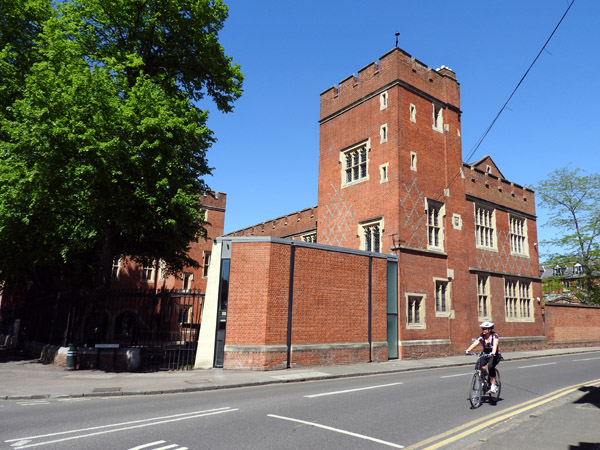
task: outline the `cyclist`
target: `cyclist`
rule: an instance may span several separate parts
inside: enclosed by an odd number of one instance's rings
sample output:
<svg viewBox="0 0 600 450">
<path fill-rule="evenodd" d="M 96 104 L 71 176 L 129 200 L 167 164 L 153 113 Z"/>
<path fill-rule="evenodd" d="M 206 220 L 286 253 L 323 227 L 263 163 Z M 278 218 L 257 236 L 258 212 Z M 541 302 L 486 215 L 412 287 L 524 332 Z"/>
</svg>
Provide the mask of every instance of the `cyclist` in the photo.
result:
<svg viewBox="0 0 600 450">
<path fill-rule="evenodd" d="M 494 327 L 494 323 L 488 322 L 487 321 L 480 324 L 482 331 L 481 335 L 471 344 L 465 352 L 467 354 L 480 343 L 483 347 L 483 351 L 485 354 L 484 358 L 488 359 L 487 368 L 489 373 L 491 386 L 488 393 L 494 393 L 497 391 L 496 380 L 496 372 L 495 367 L 500 361 L 501 357 L 498 351 L 499 341 L 499 335 L 493 331 Z"/>
</svg>

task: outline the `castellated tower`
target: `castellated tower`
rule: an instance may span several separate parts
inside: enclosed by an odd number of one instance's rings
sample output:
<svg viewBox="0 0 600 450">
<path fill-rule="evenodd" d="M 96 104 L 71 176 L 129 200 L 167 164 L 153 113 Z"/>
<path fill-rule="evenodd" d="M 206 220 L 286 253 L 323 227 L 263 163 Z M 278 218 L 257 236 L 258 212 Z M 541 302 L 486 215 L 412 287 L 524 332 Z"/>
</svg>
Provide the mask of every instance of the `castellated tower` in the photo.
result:
<svg viewBox="0 0 600 450">
<path fill-rule="evenodd" d="M 454 192 L 464 189 L 460 174 L 462 163 L 460 121 L 460 88 L 453 71 L 444 67 L 435 71 L 396 47 L 358 72 L 322 93 L 320 100 L 320 146 L 318 202 L 319 211 L 318 242 L 326 244 L 386 253 L 400 245 L 417 249 L 444 248 L 440 242 L 427 243 L 427 203 L 446 208 L 455 201 L 453 208 L 460 214 L 464 205 L 464 192 Z"/>
</svg>

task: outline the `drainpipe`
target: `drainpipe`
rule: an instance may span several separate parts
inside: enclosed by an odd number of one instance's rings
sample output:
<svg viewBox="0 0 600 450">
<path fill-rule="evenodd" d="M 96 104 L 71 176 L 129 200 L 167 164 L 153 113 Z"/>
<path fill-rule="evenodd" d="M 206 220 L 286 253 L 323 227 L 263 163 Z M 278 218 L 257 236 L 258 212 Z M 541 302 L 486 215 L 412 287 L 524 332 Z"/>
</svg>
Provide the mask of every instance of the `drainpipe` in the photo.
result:
<svg viewBox="0 0 600 450">
<path fill-rule="evenodd" d="M 369 362 L 372 362 L 373 358 L 372 341 L 372 267 L 373 257 L 369 255 L 369 261 L 368 284 L 368 332 L 369 354 Z"/>
<path fill-rule="evenodd" d="M 293 287 L 295 258 L 295 254 L 296 246 L 292 241 L 290 251 L 290 262 L 289 281 L 288 304 L 287 334 L 286 340 L 287 352 L 287 363 L 286 367 L 289 368 L 291 367 L 291 349 L 292 327 L 293 301 Z"/>
</svg>

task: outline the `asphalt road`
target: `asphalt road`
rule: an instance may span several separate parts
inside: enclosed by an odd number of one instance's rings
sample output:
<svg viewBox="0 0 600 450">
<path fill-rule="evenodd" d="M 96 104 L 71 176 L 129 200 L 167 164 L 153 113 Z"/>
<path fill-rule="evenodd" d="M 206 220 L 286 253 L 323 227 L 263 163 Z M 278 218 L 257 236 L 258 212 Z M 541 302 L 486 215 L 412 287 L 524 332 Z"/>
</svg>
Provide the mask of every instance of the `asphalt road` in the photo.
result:
<svg viewBox="0 0 600 450">
<path fill-rule="evenodd" d="M 523 417 L 522 407 L 547 407 L 548 403 L 539 403 L 565 387 L 598 379 L 600 365 L 600 352 L 501 363 L 502 385 L 501 401 L 494 405 L 486 403 L 476 410 L 470 409 L 466 392 L 473 371 L 466 366 L 362 377 L 170 395 L 6 401 L 0 404 L 0 449 L 146 449 L 150 450 L 183 449 L 345 449 L 427 448 L 431 437 L 445 436 L 444 448 L 464 448 L 478 441 L 496 417 L 504 418 L 519 414 Z"/>
</svg>

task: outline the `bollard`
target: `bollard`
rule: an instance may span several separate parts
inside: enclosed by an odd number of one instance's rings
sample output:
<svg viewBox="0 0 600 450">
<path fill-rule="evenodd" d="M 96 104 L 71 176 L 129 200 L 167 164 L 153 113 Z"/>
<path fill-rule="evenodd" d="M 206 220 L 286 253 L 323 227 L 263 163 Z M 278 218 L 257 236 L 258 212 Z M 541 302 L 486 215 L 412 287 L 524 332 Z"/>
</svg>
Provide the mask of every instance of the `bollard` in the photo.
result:
<svg viewBox="0 0 600 450">
<path fill-rule="evenodd" d="M 76 363 L 77 351 L 76 347 L 72 344 L 69 344 L 69 348 L 67 354 L 66 366 L 65 369 L 68 370 L 75 370 L 76 368 Z"/>
</svg>

